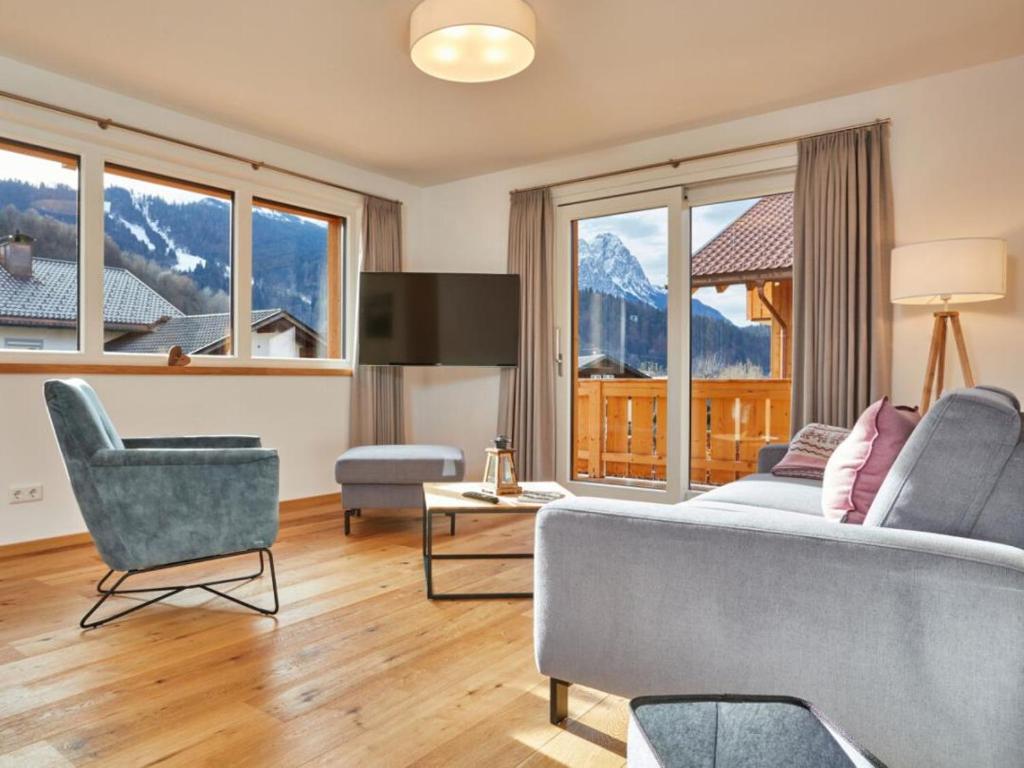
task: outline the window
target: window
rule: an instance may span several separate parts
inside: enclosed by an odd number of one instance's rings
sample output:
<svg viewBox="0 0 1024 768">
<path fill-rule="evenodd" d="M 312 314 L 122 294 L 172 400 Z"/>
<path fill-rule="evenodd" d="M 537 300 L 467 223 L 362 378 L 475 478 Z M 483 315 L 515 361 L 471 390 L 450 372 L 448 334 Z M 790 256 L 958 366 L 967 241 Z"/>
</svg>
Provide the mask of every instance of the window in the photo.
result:
<svg viewBox="0 0 1024 768">
<path fill-rule="evenodd" d="M 756 471 L 757 453 L 766 443 L 787 441 L 789 434 L 791 382 L 793 195 L 788 193 L 691 206 L 691 404 L 691 483 L 695 486 L 721 485 Z"/>
<path fill-rule="evenodd" d="M 310 375 L 351 376 L 345 361 L 351 307 L 347 305 L 347 224 L 359 212 L 359 197 L 347 194 L 324 196 L 321 189 L 278 191 L 268 173 L 239 185 L 233 176 L 185 168 L 100 145 L 53 137 L 56 151 L 0 136 L 0 368 L 70 373 L 104 364 L 127 373 L 166 373 L 167 355 L 178 346 L 193 364 L 174 368 L 172 373 Z M 316 200 L 311 207 L 276 201 L 279 195 Z M 235 222 L 246 221 L 245 237 L 236 241 Z M 102 173 L 80 173 L 83 158 Z"/>
<path fill-rule="evenodd" d="M 575 447 L 572 478 L 623 484 L 643 483 L 656 488 L 665 487 L 667 455 L 669 210 L 663 207 L 579 218 L 571 221 L 576 283 L 574 293 L 576 336 L 575 340 L 576 388 L 573 412 Z"/>
<path fill-rule="evenodd" d="M 187 355 L 232 355 L 232 194 L 223 190 L 108 164 L 104 177 L 104 349 L 111 352 L 165 354 L 176 345 Z"/>
<path fill-rule="evenodd" d="M 4 347 L 8 349 L 37 350 L 41 350 L 45 347 L 43 339 L 35 338 L 4 337 Z"/>
<path fill-rule="evenodd" d="M 253 201 L 252 238 L 252 356 L 282 358 L 339 358 L 343 355 L 342 298 L 342 258 L 341 247 L 344 222 L 342 218 L 259 199 Z"/>
<path fill-rule="evenodd" d="M 45 335 L 47 349 L 73 351 L 79 349 L 79 166 L 77 157 L 32 146 L 0 140 L 0 335 L 7 349 L 43 349 L 43 341 L 36 336 Z M 27 329 L 33 329 L 32 338 L 23 338 Z"/>
</svg>

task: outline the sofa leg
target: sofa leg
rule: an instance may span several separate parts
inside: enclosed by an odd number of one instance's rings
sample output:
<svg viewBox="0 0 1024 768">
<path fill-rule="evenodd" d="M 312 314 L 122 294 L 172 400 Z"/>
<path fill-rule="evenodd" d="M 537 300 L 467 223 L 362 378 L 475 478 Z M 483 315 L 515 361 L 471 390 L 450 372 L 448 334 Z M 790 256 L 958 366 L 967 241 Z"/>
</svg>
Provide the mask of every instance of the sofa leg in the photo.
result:
<svg viewBox="0 0 1024 768">
<path fill-rule="evenodd" d="M 350 521 L 352 516 L 355 514 L 355 510 L 346 508 L 344 511 L 344 535 L 349 537 L 351 530 L 351 525 Z"/>
<path fill-rule="evenodd" d="M 570 683 L 554 678 L 550 678 L 549 702 L 550 708 L 549 718 L 551 723 L 555 725 L 560 724 L 568 718 L 568 700 Z"/>
</svg>

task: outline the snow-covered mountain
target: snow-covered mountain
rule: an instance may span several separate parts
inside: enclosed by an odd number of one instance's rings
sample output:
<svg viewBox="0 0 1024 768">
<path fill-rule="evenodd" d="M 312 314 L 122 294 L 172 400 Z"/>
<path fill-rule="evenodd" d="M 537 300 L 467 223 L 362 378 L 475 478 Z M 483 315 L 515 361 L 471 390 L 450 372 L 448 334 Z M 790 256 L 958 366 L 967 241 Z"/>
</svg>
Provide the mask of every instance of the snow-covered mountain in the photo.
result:
<svg viewBox="0 0 1024 768">
<path fill-rule="evenodd" d="M 578 283 L 580 289 L 641 302 L 664 311 L 667 306 L 667 292 L 664 287 L 653 285 L 647 277 L 639 261 L 622 242 L 619 237 L 611 233 L 600 233 L 590 241 L 580 240 L 578 244 L 579 254 Z"/>
<path fill-rule="evenodd" d="M 662 311 L 667 311 L 667 292 L 665 288 L 651 283 L 637 258 L 615 233 L 600 233 L 591 241 L 579 240 L 579 258 L 578 283 L 580 289 L 640 302 Z M 732 323 L 717 310 L 706 305 L 697 299 L 691 299 L 691 309 L 693 314 Z"/>
</svg>

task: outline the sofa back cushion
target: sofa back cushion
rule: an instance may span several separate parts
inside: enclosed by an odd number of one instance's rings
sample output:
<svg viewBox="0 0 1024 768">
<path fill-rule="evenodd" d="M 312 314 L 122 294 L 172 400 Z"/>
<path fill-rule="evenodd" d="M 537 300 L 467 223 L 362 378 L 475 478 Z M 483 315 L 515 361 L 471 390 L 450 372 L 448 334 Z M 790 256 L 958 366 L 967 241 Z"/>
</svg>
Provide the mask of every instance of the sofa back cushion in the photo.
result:
<svg viewBox="0 0 1024 768">
<path fill-rule="evenodd" d="M 1011 514 L 1013 489 L 1022 488 L 1024 464 L 1019 454 L 1021 427 L 1019 407 L 1012 395 L 998 390 L 976 388 L 949 392 L 940 399 L 921 421 L 900 453 L 871 506 L 865 524 L 1000 541 L 1024 548 L 1024 527 L 1021 516 L 1019 494 L 1015 514 Z"/>
<path fill-rule="evenodd" d="M 822 493 L 822 512 L 826 518 L 857 524 L 863 523 L 877 493 L 904 445 L 920 420 L 917 410 L 892 405 L 888 398 L 884 397 L 867 407 L 858 419 L 851 432 L 836 449 L 829 459 L 824 473 Z"/>
</svg>

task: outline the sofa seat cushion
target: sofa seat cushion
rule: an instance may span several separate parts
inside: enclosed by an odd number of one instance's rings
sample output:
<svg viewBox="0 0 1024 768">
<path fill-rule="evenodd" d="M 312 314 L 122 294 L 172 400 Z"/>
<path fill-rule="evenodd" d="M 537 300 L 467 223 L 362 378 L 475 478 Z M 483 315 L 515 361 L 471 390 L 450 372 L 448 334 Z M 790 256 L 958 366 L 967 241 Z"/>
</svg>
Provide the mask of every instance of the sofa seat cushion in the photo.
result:
<svg viewBox="0 0 1024 768">
<path fill-rule="evenodd" d="M 709 502 L 717 504 L 736 505 L 748 508 L 758 508 L 780 510 L 816 516 L 822 516 L 822 487 L 820 481 L 796 478 L 780 477 L 767 473 L 765 474 L 753 474 L 702 494 L 694 500 L 702 504 Z"/>
<path fill-rule="evenodd" d="M 355 447 L 344 452 L 337 460 L 335 470 L 336 481 L 342 484 L 420 484 L 426 482 L 462 481 L 464 470 L 464 455 L 460 448 L 442 445 L 376 445 Z"/>
</svg>

